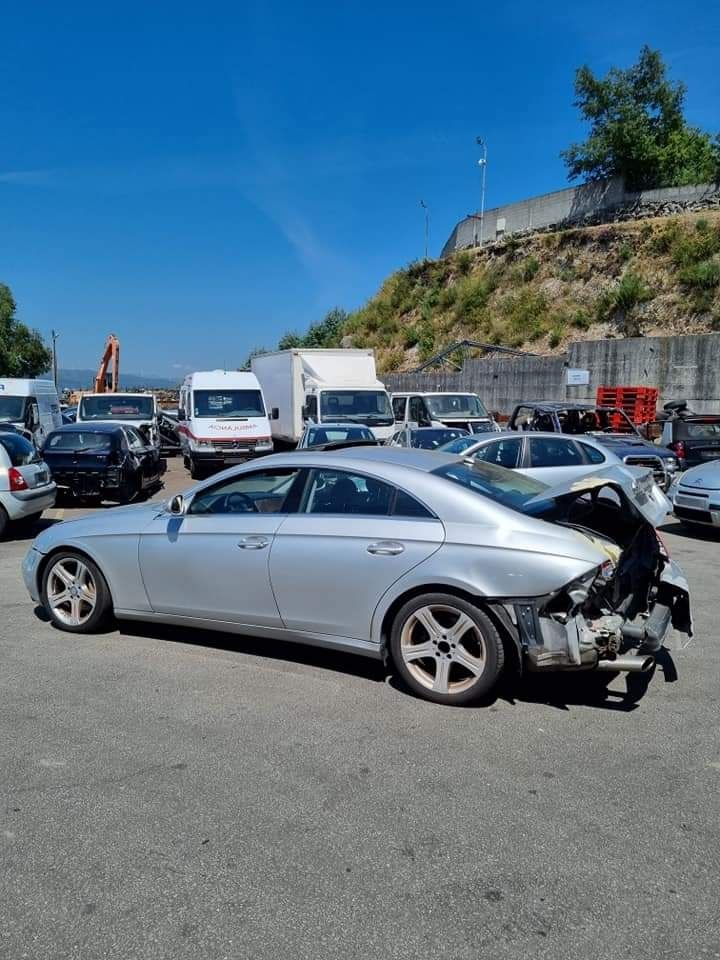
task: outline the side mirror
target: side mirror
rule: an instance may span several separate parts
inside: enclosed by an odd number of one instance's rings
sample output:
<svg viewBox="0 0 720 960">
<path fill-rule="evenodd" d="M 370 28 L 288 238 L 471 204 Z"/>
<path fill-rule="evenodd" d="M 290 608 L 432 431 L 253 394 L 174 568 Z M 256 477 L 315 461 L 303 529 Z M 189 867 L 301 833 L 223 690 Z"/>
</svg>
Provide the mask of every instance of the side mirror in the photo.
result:
<svg viewBox="0 0 720 960">
<path fill-rule="evenodd" d="M 178 493 L 177 495 L 173 496 L 168 503 L 168 510 L 172 515 L 179 516 L 184 515 L 186 507 L 183 495 Z"/>
<path fill-rule="evenodd" d="M 301 410 L 302 418 L 305 421 L 309 420 L 308 419 L 308 413 L 307 406 L 303 405 Z"/>
<path fill-rule="evenodd" d="M 32 403 L 30 406 L 28 422 L 28 426 L 32 429 L 36 427 L 39 423 L 39 409 L 37 403 Z"/>
<path fill-rule="evenodd" d="M 271 419 L 274 420 L 278 420 L 279 418 L 279 408 L 274 406 L 271 410 Z"/>
<path fill-rule="evenodd" d="M 184 409 L 179 407 L 178 412 L 178 420 L 181 421 L 185 421 L 186 419 L 186 414 Z"/>
</svg>

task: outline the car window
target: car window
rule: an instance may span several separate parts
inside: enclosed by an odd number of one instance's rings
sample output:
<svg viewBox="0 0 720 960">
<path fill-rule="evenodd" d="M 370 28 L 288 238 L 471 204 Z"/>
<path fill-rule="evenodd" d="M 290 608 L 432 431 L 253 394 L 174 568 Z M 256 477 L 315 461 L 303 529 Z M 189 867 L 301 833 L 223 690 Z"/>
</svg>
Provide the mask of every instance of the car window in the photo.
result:
<svg viewBox="0 0 720 960">
<path fill-rule="evenodd" d="M 0 445 L 6 453 L 10 461 L 10 466 L 19 467 L 35 462 L 39 461 L 39 455 L 34 445 L 21 435 L 8 433 L 3 431 L 0 435 Z"/>
<path fill-rule="evenodd" d="M 579 445 L 587 458 L 591 463 L 596 464 L 605 463 L 606 458 L 602 452 L 591 446 L 585 443 L 580 442 Z"/>
<path fill-rule="evenodd" d="M 128 443 L 131 450 L 138 450 L 145 447 L 145 443 L 139 433 L 134 428 L 126 428 L 125 433 L 127 437 Z"/>
<path fill-rule="evenodd" d="M 509 469 L 518 468 L 520 461 L 522 440 L 510 438 L 494 441 L 483 446 L 475 453 L 474 458 L 482 461 L 499 465 Z"/>
<path fill-rule="evenodd" d="M 51 451 L 98 452 L 110 450 L 112 446 L 112 435 L 108 433 L 102 433 L 91 431 L 78 430 L 51 433 L 45 443 L 44 450 Z"/>
<path fill-rule="evenodd" d="M 552 437 L 530 438 L 530 466 L 534 468 L 582 465 L 583 461 L 580 451 L 572 440 L 559 437 Z"/>
<path fill-rule="evenodd" d="M 393 414 L 395 421 L 404 422 L 407 399 L 406 397 L 397 397 L 392 400 Z"/>
<path fill-rule="evenodd" d="M 294 512 L 295 508 L 291 494 L 294 484 L 300 473 L 300 468 L 277 468 L 236 475 L 198 493 L 193 499 L 188 510 L 188 515 Z"/>
<path fill-rule="evenodd" d="M 409 419 L 414 422 L 420 423 L 425 419 L 424 406 L 420 397 L 415 396 L 410 398 L 409 409 L 410 407 L 410 414 Z"/>
<path fill-rule="evenodd" d="M 313 471 L 306 497 L 304 511 L 313 514 L 344 514 L 378 516 L 387 516 L 393 499 L 394 489 L 391 485 L 373 478 L 340 470 L 322 470 Z"/>
<path fill-rule="evenodd" d="M 436 519 L 431 511 L 413 497 L 402 490 L 397 490 L 395 501 L 393 505 L 392 512 L 392 516 L 424 518 Z"/>
</svg>

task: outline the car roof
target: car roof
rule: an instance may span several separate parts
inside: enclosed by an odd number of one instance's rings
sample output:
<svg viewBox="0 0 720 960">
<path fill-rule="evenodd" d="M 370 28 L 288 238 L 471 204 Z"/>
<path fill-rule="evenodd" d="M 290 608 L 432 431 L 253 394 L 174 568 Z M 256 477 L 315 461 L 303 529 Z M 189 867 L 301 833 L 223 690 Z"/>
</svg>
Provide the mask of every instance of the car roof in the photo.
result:
<svg viewBox="0 0 720 960">
<path fill-rule="evenodd" d="M 564 410 L 622 410 L 622 408 L 597 404 L 590 401 L 524 401 L 516 405 L 516 407 L 532 407 L 538 409 L 544 409 L 549 411 Z"/>
<path fill-rule="evenodd" d="M 367 430 L 371 430 L 367 425 L 348 421 L 328 422 L 323 421 L 322 423 L 310 423 L 306 425 L 305 430 L 318 429 L 339 429 L 358 428 Z"/>
<path fill-rule="evenodd" d="M 405 428 L 414 433 L 430 432 L 447 431 L 447 430 L 459 432 L 470 435 L 468 431 L 464 428 L 456 426 L 441 425 L 443 426 L 431 426 L 415 427 L 409 426 Z"/>
<path fill-rule="evenodd" d="M 106 422 L 89 422 L 81 421 L 69 424 L 65 424 L 52 431 L 52 433 L 76 433 L 80 432 L 87 433 L 115 433 L 120 432 L 126 427 L 133 427 L 129 424 L 121 424 Z"/>
</svg>

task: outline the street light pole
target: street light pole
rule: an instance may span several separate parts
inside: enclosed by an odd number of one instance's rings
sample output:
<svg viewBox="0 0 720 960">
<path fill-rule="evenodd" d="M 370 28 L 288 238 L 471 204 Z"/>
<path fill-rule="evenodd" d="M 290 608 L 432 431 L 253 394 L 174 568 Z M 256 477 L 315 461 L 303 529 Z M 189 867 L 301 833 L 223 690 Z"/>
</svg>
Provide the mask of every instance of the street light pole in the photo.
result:
<svg viewBox="0 0 720 960">
<path fill-rule="evenodd" d="M 60 335 L 53 329 L 51 330 L 52 344 L 52 356 L 53 374 L 53 378 L 56 390 L 57 390 L 58 381 L 57 358 L 56 342 Z"/>
<path fill-rule="evenodd" d="M 481 168 L 481 197 L 480 220 L 480 230 L 479 245 L 482 246 L 484 237 L 484 218 L 485 196 L 487 157 L 487 145 L 482 137 L 476 137 L 476 143 L 483 149 L 483 155 L 477 163 Z"/>
<path fill-rule="evenodd" d="M 425 228 L 424 233 L 424 258 L 426 262 L 428 258 L 429 232 L 429 210 L 425 202 L 421 199 L 419 202 L 424 211 Z"/>
</svg>

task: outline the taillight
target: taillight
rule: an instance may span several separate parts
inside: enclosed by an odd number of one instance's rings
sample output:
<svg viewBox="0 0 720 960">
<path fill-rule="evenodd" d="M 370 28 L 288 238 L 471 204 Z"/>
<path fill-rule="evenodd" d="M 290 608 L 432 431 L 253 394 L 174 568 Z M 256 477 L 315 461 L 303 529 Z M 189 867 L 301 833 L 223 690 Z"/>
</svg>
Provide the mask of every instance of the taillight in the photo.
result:
<svg viewBox="0 0 720 960">
<path fill-rule="evenodd" d="M 8 471 L 9 484 L 11 492 L 23 491 L 28 489 L 28 485 L 23 476 L 18 469 L 14 467 L 10 467 Z"/>
<path fill-rule="evenodd" d="M 671 447 L 674 451 L 679 460 L 684 460 L 686 457 L 686 450 L 684 441 L 680 440 L 671 445 Z"/>
</svg>

